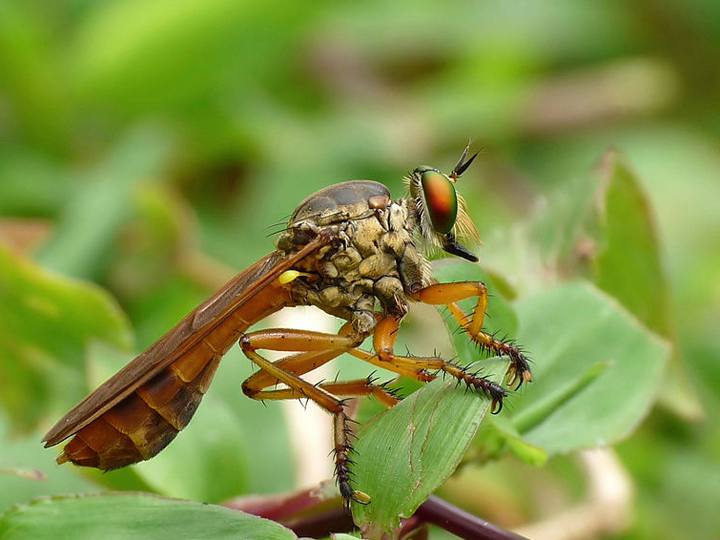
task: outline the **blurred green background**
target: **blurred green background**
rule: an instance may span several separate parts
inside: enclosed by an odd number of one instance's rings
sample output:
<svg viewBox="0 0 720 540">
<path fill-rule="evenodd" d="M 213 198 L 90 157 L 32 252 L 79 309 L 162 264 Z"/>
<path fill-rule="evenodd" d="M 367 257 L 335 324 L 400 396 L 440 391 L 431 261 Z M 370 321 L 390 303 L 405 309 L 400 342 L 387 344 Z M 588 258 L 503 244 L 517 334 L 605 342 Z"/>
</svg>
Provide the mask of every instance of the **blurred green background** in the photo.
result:
<svg viewBox="0 0 720 540">
<path fill-rule="evenodd" d="M 720 6 L 716 1 L 489 1 L 301 2 L 215 0 L 1 1 L 0 6 L 0 481 L 0 510 L 38 495 L 99 490 L 102 483 L 215 502 L 243 493 L 268 493 L 292 488 L 294 475 L 281 408 L 260 406 L 241 396 L 240 383 L 251 368 L 234 350 L 193 422 L 207 429 L 187 431 L 169 450 L 173 456 L 140 471 L 90 477 L 53 465 L 54 451 L 41 449 L 40 434 L 91 387 L 160 335 L 229 276 L 272 249 L 272 224 L 283 221 L 304 196 L 333 182 L 354 178 L 379 179 L 399 197 L 404 173 L 422 163 L 450 169 L 469 138 L 482 154 L 459 184 L 485 244 L 477 252 L 513 300 L 580 276 L 595 282 L 673 347 L 659 402 L 635 433 L 615 448 L 634 493 L 618 526 L 597 527 L 592 536 L 635 539 L 718 537 L 720 489 L 720 340 Z M 589 483 L 575 457 L 558 455 L 540 470 L 504 459 L 476 471 L 468 470 L 445 488 L 445 496 L 492 521 L 511 527 L 555 516 L 583 498 Z M 611 147 L 634 189 L 624 220 L 603 223 L 604 207 L 595 196 L 608 181 L 599 162 Z M 588 216 L 609 227 L 600 244 Z M 237 472 L 232 484 L 212 481 L 226 468 Z M 49 477 L 36 482 L 20 474 L 37 469 Z M 646 229 L 638 240 L 633 221 L 638 214 Z M 410 323 L 405 342 L 411 344 L 419 324 Z M 185 473 L 179 480 L 175 466 L 182 458 Z"/>
</svg>

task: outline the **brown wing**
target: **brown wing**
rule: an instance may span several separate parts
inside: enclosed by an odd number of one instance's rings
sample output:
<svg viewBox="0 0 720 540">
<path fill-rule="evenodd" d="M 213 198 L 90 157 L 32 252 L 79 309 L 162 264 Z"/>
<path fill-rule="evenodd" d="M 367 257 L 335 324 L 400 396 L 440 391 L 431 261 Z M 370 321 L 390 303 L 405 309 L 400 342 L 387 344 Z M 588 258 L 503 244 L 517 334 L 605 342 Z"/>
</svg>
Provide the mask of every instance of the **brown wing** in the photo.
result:
<svg viewBox="0 0 720 540">
<path fill-rule="evenodd" d="M 223 288 L 193 311 L 149 348 L 99 387 L 65 415 L 43 438 L 46 447 L 56 445 L 88 425 L 129 396 L 139 387 L 147 382 L 169 365 L 182 360 L 184 354 L 203 341 L 217 328 L 234 315 L 243 315 L 234 321 L 241 331 L 267 314 L 268 310 L 260 306 L 256 309 L 244 309 L 285 271 L 330 241 L 329 235 L 320 235 L 294 255 L 284 256 L 278 252 L 272 252 L 232 279 Z"/>
</svg>

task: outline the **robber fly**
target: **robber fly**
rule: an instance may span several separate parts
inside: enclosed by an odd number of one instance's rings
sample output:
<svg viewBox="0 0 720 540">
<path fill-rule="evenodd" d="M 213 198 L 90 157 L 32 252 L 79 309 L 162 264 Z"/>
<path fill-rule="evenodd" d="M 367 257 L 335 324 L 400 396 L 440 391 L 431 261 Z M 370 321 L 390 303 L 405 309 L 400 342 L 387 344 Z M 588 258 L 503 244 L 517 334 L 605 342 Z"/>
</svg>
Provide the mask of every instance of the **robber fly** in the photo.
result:
<svg viewBox="0 0 720 540">
<path fill-rule="evenodd" d="M 47 448 L 72 437 L 56 461 L 109 470 L 151 458 L 167 446 L 188 423 L 209 386 L 223 355 L 236 342 L 259 370 L 242 384 L 243 393 L 256 400 L 309 399 L 333 415 L 335 473 L 342 498 L 366 505 L 371 497 L 352 486 L 350 476 L 351 431 L 344 398 L 371 395 L 390 408 L 399 398 L 385 385 L 377 385 L 370 379 L 312 384 L 300 377 L 344 353 L 404 376 L 428 383 L 441 371 L 491 399 L 494 413 L 500 409 L 507 391 L 500 385 L 441 358 L 397 355 L 394 350 L 397 331 L 411 301 L 446 306 L 470 339 L 484 349 L 510 357 L 508 377 L 510 386 L 532 380 L 528 361 L 519 348 L 482 331 L 488 291 L 482 282 L 435 283 L 425 253 L 436 247 L 473 262 L 478 259 L 457 240 L 478 235 L 454 184 L 478 154 L 468 158 L 467 147 L 449 176 L 432 167 L 418 167 L 406 178 L 407 196 L 393 201 L 386 186 L 374 181 L 354 180 L 332 185 L 312 194 L 297 207 L 277 242 L 277 249 L 242 272 L 151 346 L 72 409 L 43 437 Z M 250 326 L 286 306 L 313 305 L 346 321 L 337 334 L 282 328 L 246 332 Z M 456 303 L 469 297 L 478 299 L 472 314 L 466 315 Z M 273 363 L 260 354 L 260 350 L 284 351 L 290 354 Z M 369 336 L 373 336 L 373 353 L 358 348 Z"/>
</svg>

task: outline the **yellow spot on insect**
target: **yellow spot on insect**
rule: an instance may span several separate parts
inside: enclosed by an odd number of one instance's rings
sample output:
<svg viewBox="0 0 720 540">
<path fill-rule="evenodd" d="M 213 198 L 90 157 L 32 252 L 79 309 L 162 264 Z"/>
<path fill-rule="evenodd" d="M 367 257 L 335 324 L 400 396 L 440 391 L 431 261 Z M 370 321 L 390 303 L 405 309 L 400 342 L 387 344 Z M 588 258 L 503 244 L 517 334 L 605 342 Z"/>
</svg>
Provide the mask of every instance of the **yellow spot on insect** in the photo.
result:
<svg viewBox="0 0 720 540">
<path fill-rule="evenodd" d="M 363 505 L 368 505 L 371 501 L 371 496 L 366 493 L 358 490 L 354 490 L 352 496 L 352 500 L 357 503 Z"/>
<path fill-rule="evenodd" d="M 278 281 L 281 285 L 285 285 L 292 282 L 296 279 L 301 276 L 309 277 L 309 274 L 304 273 L 296 270 L 287 270 L 278 277 Z"/>
</svg>

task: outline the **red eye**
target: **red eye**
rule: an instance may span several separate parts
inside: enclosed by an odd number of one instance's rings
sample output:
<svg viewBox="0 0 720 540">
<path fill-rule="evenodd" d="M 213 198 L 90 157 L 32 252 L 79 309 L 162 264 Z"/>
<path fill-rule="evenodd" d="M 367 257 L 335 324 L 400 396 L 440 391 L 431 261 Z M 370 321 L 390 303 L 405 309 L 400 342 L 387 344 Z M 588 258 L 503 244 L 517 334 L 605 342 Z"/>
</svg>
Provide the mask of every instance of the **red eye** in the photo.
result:
<svg viewBox="0 0 720 540">
<path fill-rule="evenodd" d="M 456 192 L 453 184 L 445 175 L 433 170 L 427 170 L 421 173 L 421 183 L 426 207 L 434 230 L 439 233 L 445 234 L 451 231 L 456 221 L 458 205 Z"/>
</svg>

